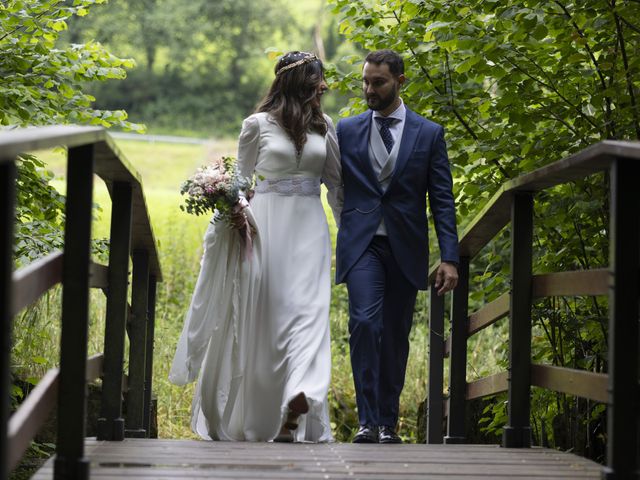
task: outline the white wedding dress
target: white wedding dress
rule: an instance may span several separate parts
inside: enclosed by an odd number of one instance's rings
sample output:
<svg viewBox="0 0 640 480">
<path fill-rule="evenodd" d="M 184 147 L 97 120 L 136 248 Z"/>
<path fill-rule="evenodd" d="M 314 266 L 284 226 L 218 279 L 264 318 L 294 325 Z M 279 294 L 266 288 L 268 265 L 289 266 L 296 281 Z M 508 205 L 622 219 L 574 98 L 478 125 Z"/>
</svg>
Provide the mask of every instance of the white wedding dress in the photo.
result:
<svg viewBox="0 0 640 480">
<path fill-rule="evenodd" d="M 308 414 L 301 416 L 299 427 L 293 432 L 295 441 L 327 442 L 333 439 L 329 422 L 327 396 L 330 381 L 331 363 L 329 317 L 331 248 L 328 227 L 320 196 L 321 178 L 328 189 L 327 199 L 337 215 L 341 197 L 339 153 L 334 128 L 328 116 L 329 130 L 325 137 L 316 133 L 309 134 L 301 156 L 296 158 L 294 145 L 278 124 L 266 113 L 257 113 L 245 119 L 239 139 L 238 165 L 243 176 L 257 177 L 256 192 L 246 212 L 256 231 L 251 258 L 243 258 L 243 250 L 238 233 L 220 222 L 210 225 L 205 235 L 201 269 L 170 372 L 170 380 L 178 385 L 199 379 L 192 405 L 192 429 L 205 439 L 246 441 L 269 441 L 278 435 L 290 400 L 303 391 L 310 406 Z"/>
</svg>

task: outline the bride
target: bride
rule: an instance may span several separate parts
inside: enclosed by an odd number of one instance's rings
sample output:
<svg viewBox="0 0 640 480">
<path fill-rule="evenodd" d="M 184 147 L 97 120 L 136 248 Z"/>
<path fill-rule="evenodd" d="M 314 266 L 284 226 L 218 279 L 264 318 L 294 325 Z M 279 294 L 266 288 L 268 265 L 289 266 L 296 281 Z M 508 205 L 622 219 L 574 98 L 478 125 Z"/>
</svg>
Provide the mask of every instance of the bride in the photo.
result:
<svg viewBox="0 0 640 480">
<path fill-rule="evenodd" d="M 330 118 L 321 112 L 320 98 L 326 89 L 321 61 L 313 54 L 294 51 L 282 56 L 275 68 L 275 80 L 255 113 L 244 120 L 238 145 L 238 166 L 243 176 L 256 178 L 255 195 L 233 222 L 235 227 L 245 227 L 247 221 L 255 232 L 251 255 L 244 254 L 238 230 L 221 222 L 211 223 L 205 235 L 201 269 L 170 372 L 170 381 L 180 385 L 199 379 L 192 405 L 192 429 L 205 439 L 246 441 L 332 441 L 327 401 L 331 364 L 329 323 L 331 245 L 326 218 L 320 197 L 321 181 L 327 188 L 327 199 L 337 220 L 342 197 L 341 174 L 336 134 Z"/>
</svg>

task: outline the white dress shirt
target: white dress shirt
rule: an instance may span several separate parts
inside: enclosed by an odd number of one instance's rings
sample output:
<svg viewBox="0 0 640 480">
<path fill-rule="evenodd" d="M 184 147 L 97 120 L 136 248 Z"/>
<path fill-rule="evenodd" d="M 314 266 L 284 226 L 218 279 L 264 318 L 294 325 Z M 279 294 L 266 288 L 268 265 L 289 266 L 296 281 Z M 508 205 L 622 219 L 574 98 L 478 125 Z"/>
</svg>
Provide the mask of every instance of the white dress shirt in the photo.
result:
<svg viewBox="0 0 640 480">
<path fill-rule="evenodd" d="M 389 118 L 393 118 L 397 119 L 389 127 L 390 132 L 394 141 L 394 145 L 401 138 L 401 134 L 403 130 L 406 114 L 406 108 L 401 98 L 400 99 L 400 104 L 397 109 L 390 114 L 386 117 L 380 114 L 379 111 L 373 111 L 373 121 L 379 132 L 380 128 L 380 124 L 375 119 L 376 117 Z"/>
</svg>

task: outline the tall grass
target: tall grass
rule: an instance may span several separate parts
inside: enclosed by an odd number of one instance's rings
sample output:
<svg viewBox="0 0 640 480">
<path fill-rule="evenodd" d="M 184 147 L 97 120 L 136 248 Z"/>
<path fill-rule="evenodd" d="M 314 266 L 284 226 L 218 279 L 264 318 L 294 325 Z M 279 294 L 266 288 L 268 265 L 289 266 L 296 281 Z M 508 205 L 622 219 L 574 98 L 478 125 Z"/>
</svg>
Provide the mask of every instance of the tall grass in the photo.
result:
<svg viewBox="0 0 640 480">
<path fill-rule="evenodd" d="M 163 280 L 158 286 L 155 337 L 153 389 L 158 398 L 158 416 L 159 436 L 167 438 L 193 438 L 189 425 L 193 385 L 180 388 L 169 383 L 167 376 L 200 266 L 201 242 L 209 218 L 194 217 L 180 211 L 179 185 L 198 166 L 206 162 L 208 158 L 235 153 L 235 141 L 222 141 L 200 146 L 121 141 L 117 144 L 132 165 L 141 175 L 153 229 L 158 241 Z M 38 377 L 57 363 L 59 338 L 60 292 L 56 290 L 15 320 L 13 359 L 14 369 L 23 377 Z M 333 287 L 331 311 L 332 358 L 333 362 L 330 395 L 332 424 L 337 440 L 349 440 L 358 425 L 348 346 L 348 314 L 346 290 L 342 284 Z M 411 348 L 405 388 L 401 398 L 399 431 L 408 440 L 416 440 L 417 408 L 425 396 L 427 347 L 426 310 L 426 295 L 420 292 L 411 337 Z M 105 304 L 102 292 L 92 292 L 90 336 L 90 353 L 103 351 Z M 95 238 L 108 237 L 111 208 L 108 193 L 97 179 L 94 199 L 103 209 L 94 222 L 93 230 Z M 40 152 L 40 156 L 59 177 L 58 184 L 63 189 L 64 158 L 61 152 Z M 335 224 L 327 208 L 332 236 L 335 242 Z"/>
</svg>

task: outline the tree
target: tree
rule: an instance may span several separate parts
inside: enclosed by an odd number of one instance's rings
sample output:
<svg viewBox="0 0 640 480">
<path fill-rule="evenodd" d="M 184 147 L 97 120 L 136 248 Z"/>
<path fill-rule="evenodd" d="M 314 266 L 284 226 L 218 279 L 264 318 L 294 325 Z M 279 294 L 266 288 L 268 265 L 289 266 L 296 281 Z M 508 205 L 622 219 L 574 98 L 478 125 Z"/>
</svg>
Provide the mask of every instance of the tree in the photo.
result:
<svg viewBox="0 0 640 480">
<path fill-rule="evenodd" d="M 445 124 L 457 165 L 464 165 L 476 181 L 461 187 L 465 197 L 474 198 L 478 187 L 490 186 L 537 167 L 606 138 L 640 138 L 640 109 L 637 102 L 640 61 L 638 50 L 640 12 L 635 1 L 588 0 L 579 2 L 535 0 L 506 2 L 496 0 L 460 1 L 450 0 L 373 2 L 336 0 L 335 10 L 345 16 L 340 28 L 351 40 L 361 44 L 367 49 L 392 48 L 404 53 L 409 65 L 409 83 L 402 95 L 413 108 Z M 340 84 L 355 91 L 360 87 L 351 74 Z M 353 110 L 363 109 L 364 103 L 356 101 Z"/>
<path fill-rule="evenodd" d="M 60 49 L 57 41 L 60 33 L 67 28 L 67 23 L 72 16 L 86 16 L 91 7 L 107 0 L 76 0 L 69 2 L 58 0 L 5 0 L 0 3 L 0 125 L 10 128 L 25 126 L 71 123 L 118 127 L 141 131 L 142 126 L 130 123 L 124 111 L 99 110 L 92 107 L 93 97 L 84 92 L 84 86 L 90 81 L 125 78 L 125 69 L 135 66 L 133 60 L 117 58 L 98 43 L 72 44 Z M 18 160 L 16 251 L 17 265 L 24 264 L 62 244 L 63 198 L 49 183 L 52 175 L 44 170 L 44 165 L 32 155 L 22 155 Z"/>
<path fill-rule="evenodd" d="M 68 122 L 107 126 L 115 125 L 130 129 L 140 129 L 141 127 L 127 122 L 125 111 L 105 111 L 93 109 L 90 104 L 96 99 L 83 92 L 83 85 L 89 81 L 125 78 L 125 69 L 135 66 L 133 60 L 118 58 L 110 53 L 98 43 L 72 44 L 62 49 L 56 44 L 60 33 L 67 29 L 67 21 L 72 15 L 85 16 L 93 5 L 103 3 L 107 0 L 75 0 L 72 6 L 61 0 L 8 0 L 0 3 L 0 73 L 4 81 L 0 85 L 0 125 L 13 126 L 38 125 Z"/>
<path fill-rule="evenodd" d="M 252 112 L 273 79 L 273 60 L 264 53 L 270 48 L 280 51 L 295 50 L 314 50 L 321 23 L 320 9 L 324 9 L 324 0 L 266 0 L 258 6 L 253 0 L 221 0 L 213 2 L 202 0 L 146 0 L 138 2 L 111 0 L 101 15 L 71 26 L 67 35 L 69 40 L 96 38 L 111 48 L 116 48 L 137 59 L 144 68 L 133 69 L 125 81 L 93 86 L 91 90 L 100 106 L 108 109 L 122 104 L 134 119 L 145 122 L 153 129 L 160 132 L 222 136 L 229 135 L 236 136 L 242 119 Z M 329 51 L 334 52 L 337 47 L 335 40 Z"/>
<path fill-rule="evenodd" d="M 342 16 L 341 32 L 367 50 L 391 48 L 402 53 L 406 60 L 408 81 L 402 97 L 412 109 L 445 125 L 453 167 L 460 225 L 467 224 L 504 181 L 559 159 L 604 139 L 640 139 L 640 51 L 640 5 L 637 0 L 519 0 L 392 0 L 384 2 L 333 0 L 334 11 Z M 586 180 L 557 188 L 536 197 L 536 271 L 558 271 L 607 265 L 607 236 L 606 179 L 597 175 Z M 555 364 L 577 366 L 595 371 L 606 371 L 606 338 L 605 321 L 606 301 L 589 297 L 570 303 L 552 298 L 536 308 L 534 315 L 540 337 L 534 347 L 535 354 Z M 504 235 L 475 260 L 472 269 L 485 291 L 477 292 L 472 300 L 490 299 L 509 289 L 503 272 L 507 263 Z M 556 397 L 548 401 L 550 412 L 542 421 L 550 424 L 554 415 L 567 417 L 576 404 Z M 338 88 L 359 94 L 359 72 L 334 73 Z M 355 113 L 365 109 L 363 100 L 353 97 L 345 113 Z M 587 405 L 590 414 L 598 420 L 601 410 Z M 360 67 L 359 57 L 348 59 Z M 552 308 L 557 301 L 563 308 Z"/>
</svg>

